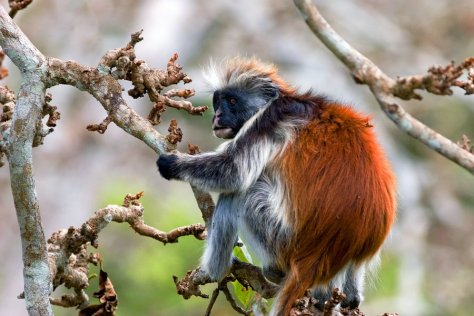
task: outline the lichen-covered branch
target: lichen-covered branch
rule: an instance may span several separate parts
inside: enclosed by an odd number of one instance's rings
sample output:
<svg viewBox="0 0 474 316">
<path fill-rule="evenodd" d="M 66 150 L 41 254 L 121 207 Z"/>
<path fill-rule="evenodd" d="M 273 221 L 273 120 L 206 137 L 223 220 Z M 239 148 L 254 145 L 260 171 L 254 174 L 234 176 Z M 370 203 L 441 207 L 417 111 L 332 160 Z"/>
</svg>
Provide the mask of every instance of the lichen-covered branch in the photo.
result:
<svg viewBox="0 0 474 316">
<path fill-rule="evenodd" d="M 316 299 L 312 295 L 310 291 L 307 291 L 304 296 L 295 303 L 290 313 L 290 316 L 332 316 L 336 315 L 353 316 L 364 316 L 365 314 L 357 308 L 353 309 L 342 308 L 338 305 L 347 297 L 342 291 L 337 288 L 333 288 L 332 295 L 325 303 L 322 311 L 316 308 L 315 305 Z"/>
<path fill-rule="evenodd" d="M 88 254 L 86 250 L 88 245 L 98 248 L 98 237 L 102 230 L 111 222 L 128 223 L 133 230 L 143 236 L 150 237 L 165 244 L 176 242 L 183 236 L 193 236 L 198 239 L 204 239 L 206 235 L 205 226 L 197 224 L 176 228 L 166 233 L 144 223 L 144 208 L 138 201 L 142 193 L 135 195 L 127 195 L 122 206 L 116 205 L 110 205 L 97 211 L 83 224 L 79 228 L 72 227 L 55 232 L 48 240 L 47 244 L 49 265 L 54 290 L 61 285 L 74 289 L 75 294 L 51 299 L 52 304 L 63 306 L 76 306 L 80 308 L 87 306 L 88 298 L 83 291 L 89 286 L 88 277 L 88 263 L 97 263 L 97 254 Z"/>
<path fill-rule="evenodd" d="M 130 42 L 122 49 L 111 50 L 103 56 L 97 68 L 84 66 L 76 62 L 44 57 L 10 19 L 4 10 L 0 7 L 0 45 L 22 73 L 23 83 L 17 102 L 7 89 L 0 90 L 2 101 L 2 137 L 0 141 L 0 158 L 7 153 L 12 177 L 12 188 L 22 236 L 24 262 L 25 290 L 23 295 L 30 315 L 52 315 L 49 299 L 50 292 L 62 284 L 75 290 L 75 294 L 51 299 L 52 303 L 64 306 L 75 305 L 81 307 L 89 303 L 84 291 L 88 284 L 87 272 L 89 263 L 94 259 L 86 253 L 87 244 L 97 245 L 98 234 L 110 221 L 127 222 L 139 234 L 150 237 L 165 243 L 176 242 L 180 236 L 193 235 L 199 239 L 205 238 L 205 227 L 199 224 L 176 228 L 167 234 L 145 224 L 142 217 L 143 209 L 136 203 L 124 206 L 109 206 L 99 211 L 86 223 L 78 229 L 72 227 L 55 233 L 48 241 L 47 248 L 42 228 L 32 169 L 32 147 L 41 144 L 45 136 L 51 132 L 60 116 L 55 107 L 49 104 L 51 97 L 45 97 L 45 89 L 60 84 L 67 84 L 88 92 L 98 100 L 107 112 L 106 118 L 101 124 L 92 125 L 88 128 L 104 133 L 108 124 L 113 122 L 128 133 L 143 141 L 158 154 L 175 149 L 182 134 L 176 123 L 170 126 L 170 134 L 166 136 L 159 134 L 153 127 L 151 122 L 143 118 L 127 105 L 122 96 L 122 88 L 118 79 L 130 80 L 135 87 L 129 93 L 136 98 L 146 93 L 153 102 L 185 110 L 192 114 L 201 114 L 207 107 L 193 108 L 189 102 L 171 99 L 175 97 L 188 98 L 195 93 L 191 90 L 170 90 L 162 94 L 163 88 L 182 81 L 186 83 L 191 81 L 176 63 L 177 54 L 169 60 L 166 71 L 152 69 L 144 62 L 136 59 L 133 46 L 141 40 L 140 33 L 133 34 Z M 214 203 L 208 193 L 193 188 L 199 206 L 207 219 L 214 208 Z M 48 116 L 47 127 L 43 127 L 41 122 L 42 116 Z"/>
<path fill-rule="evenodd" d="M 388 76 L 370 60 L 352 47 L 338 34 L 331 27 L 319 12 L 311 0 L 293 0 L 302 14 L 308 26 L 319 39 L 347 66 L 358 83 L 368 84 L 382 109 L 393 122 L 402 130 L 442 155 L 468 170 L 469 172 L 474 173 L 474 155 L 468 151 L 463 149 L 458 145 L 417 120 L 408 113 L 396 102 L 394 97 L 405 99 L 421 99 L 420 95 L 415 92 L 416 89 L 423 89 L 432 93 L 450 95 L 452 86 L 462 88 L 467 93 L 472 93 L 473 87 L 473 59 L 469 58 L 459 65 L 450 64 L 446 67 L 432 67 L 429 71 L 428 75 L 405 77 L 394 80 Z M 469 74 L 465 82 L 458 79 L 465 70 Z"/>
<path fill-rule="evenodd" d="M 148 117 L 150 122 L 154 125 L 160 124 L 160 113 L 164 111 L 166 106 L 186 110 L 189 114 L 200 115 L 209 108 L 205 106 L 199 107 L 193 107 L 189 101 L 183 100 L 174 100 L 173 97 L 178 97 L 186 99 L 194 95 L 194 90 L 190 89 L 172 89 L 162 94 L 164 88 L 183 82 L 185 84 L 191 82 L 191 79 L 182 71 L 182 67 L 177 64 L 178 55 L 175 53 L 170 59 L 167 64 L 166 70 L 156 69 L 152 69 L 145 61 L 137 59 L 134 50 L 135 45 L 143 39 L 140 32 L 133 33 L 130 41 L 124 48 L 111 50 L 104 55 L 100 60 L 98 69 L 102 72 L 110 74 L 117 79 L 130 80 L 134 87 L 127 92 L 131 97 L 138 98 L 147 94 L 154 105 Z"/>
<path fill-rule="evenodd" d="M 215 300 L 221 290 L 225 294 L 227 299 L 235 310 L 247 316 L 248 312 L 238 306 L 234 299 L 231 297 L 226 285 L 230 281 L 236 280 L 245 286 L 249 286 L 263 297 L 268 299 L 275 297 L 279 289 L 279 286 L 268 281 L 264 276 L 261 268 L 248 263 L 234 260 L 231 269 L 231 274 L 218 283 L 217 288 L 213 291 L 206 315 L 210 313 Z M 322 311 L 315 307 L 316 300 L 312 296 L 311 291 L 306 291 L 305 296 L 296 301 L 292 310 L 290 316 L 328 316 L 335 315 L 336 310 L 340 313 L 336 315 L 354 316 L 364 316 L 364 313 L 358 309 L 348 309 L 339 307 L 339 305 L 346 296 L 343 292 L 335 288 L 330 299 L 325 303 Z M 175 275 L 173 277 L 176 287 L 177 293 L 187 299 L 193 296 L 205 298 L 209 298 L 209 296 L 201 292 L 200 286 L 214 282 L 199 268 L 187 272 L 185 276 L 180 280 Z"/>
<path fill-rule="evenodd" d="M 42 110 L 45 100 L 45 94 L 46 86 L 43 81 L 45 58 L 33 45 L 13 22 L 4 9 L 0 6 L 0 45 L 4 51 L 21 71 L 22 75 L 22 82 L 12 119 L 8 137 L 8 157 L 10 169 L 12 191 L 20 229 L 22 245 L 24 286 L 26 307 L 30 315 L 52 315 L 52 311 L 49 301 L 49 294 L 51 290 L 51 285 L 46 248 L 46 241 L 44 236 L 33 174 L 32 148 L 38 125 L 41 125 Z"/>
<path fill-rule="evenodd" d="M 259 293 L 265 298 L 271 298 L 275 296 L 279 288 L 278 286 L 271 282 L 270 282 L 264 277 L 262 269 L 249 263 L 247 263 L 237 260 L 233 260 L 231 272 L 241 284 L 246 284 L 254 290 Z"/>
<path fill-rule="evenodd" d="M 130 134 L 145 142 L 149 146 L 158 153 L 161 153 L 175 149 L 175 144 L 168 143 L 167 138 L 157 132 L 152 126 L 160 122 L 160 113 L 164 111 L 165 106 L 185 109 L 191 114 L 201 114 L 208 107 L 192 107 L 188 101 L 170 99 L 176 96 L 186 98 L 193 96 L 192 90 L 171 90 L 166 93 L 160 94 L 164 88 L 182 81 L 186 83 L 191 81 L 181 70 L 181 66 L 176 64 L 177 54 L 173 55 L 167 66 L 167 70 L 152 69 L 143 61 L 136 58 L 134 48 L 135 44 L 142 40 L 140 31 L 132 35 L 132 39 L 125 47 L 107 52 L 101 59 L 97 68 L 84 66 L 73 61 L 64 61 L 53 58 L 48 58 L 48 85 L 53 86 L 59 84 L 65 84 L 74 86 L 79 89 L 91 93 L 102 105 L 108 114 L 105 120 L 98 125 L 94 124 L 88 126 L 88 130 L 95 130 L 103 133 L 111 121 Z M 150 113 L 148 121 L 141 117 L 130 107 L 126 103 L 122 96 L 122 88 L 118 79 L 130 80 L 135 87 L 128 93 L 135 98 L 148 94 L 149 98 L 155 104 Z"/>
<path fill-rule="evenodd" d="M 157 153 L 165 153 L 171 146 L 167 142 L 165 137 L 155 130 L 150 123 L 135 112 L 132 108 L 128 106 L 122 96 L 122 88 L 119 82 L 112 75 L 101 73 L 98 69 L 82 65 L 73 61 L 64 61 L 54 58 L 48 58 L 48 85 L 52 86 L 60 84 L 65 84 L 74 86 L 80 90 L 89 92 L 98 100 L 114 123 L 128 133 L 144 142 Z"/>
<path fill-rule="evenodd" d="M 125 65 L 130 65 L 131 61 L 137 62 L 135 58 L 133 46 L 141 40 L 139 33 L 132 34 L 132 39 L 124 48 L 109 51 L 102 57 L 98 68 L 87 67 L 73 61 L 64 61 L 53 58 L 48 58 L 48 85 L 66 84 L 74 86 L 79 89 L 91 93 L 101 104 L 108 113 L 106 120 L 100 124 L 89 126 L 93 130 L 104 131 L 110 119 L 123 130 L 146 143 L 152 149 L 159 154 L 176 149 L 176 143 L 170 142 L 170 138 L 157 132 L 150 121 L 159 120 L 156 114 L 151 115 L 152 119 L 147 120 L 138 115 L 125 101 L 122 96 L 122 88 L 117 78 L 126 78 L 130 78 L 141 94 L 150 91 L 158 91 L 160 87 L 169 85 L 180 80 L 188 80 L 186 76 L 181 72 L 181 68 L 175 64 L 177 55 L 173 56 L 168 63 L 167 71 L 144 71 L 149 67 L 143 62 L 139 62 L 139 66 L 146 69 L 140 70 L 135 78 Z M 214 208 L 214 203 L 209 193 L 193 188 L 193 192 L 199 207 L 205 218 L 209 217 Z M 139 84 L 143 80 L 143 87 Z M 159 84 L 154 86 L 151 82 Z M 123 62 L 119 62 L 122 57 Z M 163 110 L 163 104 L 160 109 Z M 117 68 L 118 64 L 122 65 Z"/>
<path fill-rule="evenodd" d="M 465 135 L 464 136 L 463 134 L 461 139 L 457 144 L 463 149 L 470 152 L 470 153 L 474 154 L 474 145 L 471 144 L 471 140 Z"/>
<path fill-rule="evenodd" d="M 106 54 L 97 68 L 87 67 L 74 62 L 44 57 L 13 22 L 3 8 L 0 8 L 0 45 L 4 51 L 21 71 L 23 80 L 17 103 L 8 90 L 2 89 L 2 137 L 0 141 L 0 158 L 7 154 L 9 161 L 12 183 L 12 188 L 22 237 L 24 265 L 25 289 L 24 295 L 29 315 L 52 315 L 48 294 L 58 285 L 59 280 L 67 286 L 77 289 L 76 296 L 52 301 L 61 304 L 71 304 L 71 301 L 83 301 L 84 296 L 80 290 L 87 286 L 87 276 L 84 272 L 87 268 L 88 260 L 85 251 L 84 235 L 77 235 L 74 229 L 55 235 L 52 240 L 62 237 L 68 240 L 69 252 L 59 250 L 64 246 L 50 242 L 48 254 L 44 237 L 34 183 L 32 163 L 32 146 L 42 143 L 43 139 L 52 129 L 42 127 L 41 118 L 48 114 L 48 127 L 56 124 L 59 114 L 44 96 L 46 88 L 59 84 L 68 84 L 90 93 L 99 101 L 107 112 L 108 121 L 112 121 L 127 132 L 143 141 L 159 154 L 176 148 L 176 144 L 168 141 L 166 137 L 158 133 L 149 122 L 141 117 L 127 105 L 122 96 L 122 88 L 118 81 L 121 76 L 130 77 L 135 73 L 126 69 L 136 67 L 144 82 L 145 92 L 156 93 L 161 92 L 161 88 L 180 81 L 190 82 L 175 63 L 177 56 L 172 57 L 165 72 L 146 70 L 145 64 L 134 59 L 133 45 L 140 40 L 138 35 L 132 36 L 132 41 L 123 49 Z M 200 225 L 178 228 L 168 234 L 155 230 L 141 222 L 130 223 L 138 233 L 166 242 L 175 242 L 179 236 L 192 234 L 201 239 L 205 237 L 204 227 Z M 108 209 L 110 218 L 119 221 L 118 209 Z M 174 93 L 170 92 L 166 98 L 170 98 L 174 95 L 186 97 L 192 93 Z M 58 271 L 68 276 L 58 278 Z M 99 130 L 105 130 L 107 122 Z M 72 242 L 75 238 L 74 248 Z"/>
</svg>

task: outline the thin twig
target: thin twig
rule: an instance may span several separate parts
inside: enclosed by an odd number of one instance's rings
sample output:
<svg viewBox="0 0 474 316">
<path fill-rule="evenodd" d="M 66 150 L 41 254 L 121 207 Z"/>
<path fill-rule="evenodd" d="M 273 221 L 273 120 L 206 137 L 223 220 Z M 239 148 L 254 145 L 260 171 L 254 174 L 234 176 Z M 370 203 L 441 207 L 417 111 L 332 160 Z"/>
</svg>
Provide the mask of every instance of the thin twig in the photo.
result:
<svg viewBox="0 0 474 316">
<path fill-rule="evenodd" d="M 212 309 L 219 295 L 220 290 L 218 289 L 220 288 L 216 288 L 213 292 L 211 296 L 210 301 L 206 310 L 205 315 L 206 316 L 210 316 L 211 314 Z"/>
<path fill-rule="evenodd" d="M 224 294 L 227 300 L 230 304 L 232 308 L 240 314 L 248 316 L 251 314 L 251 311 L 248 311 L 238 305 L 235 300 L 232 296 L 227 286 L 228 281 L 224 283 L 226 284 L 221 284 L 223 285 L 219 287 Z"/>
<path fill-rule="evenodd" d="M 32 3 L 33 0 L 9 0 L 9 4 L 10 8 L 9 16 L 13 19 L 20 10 L 25 9 L 28 5 Z"/>
</svg>

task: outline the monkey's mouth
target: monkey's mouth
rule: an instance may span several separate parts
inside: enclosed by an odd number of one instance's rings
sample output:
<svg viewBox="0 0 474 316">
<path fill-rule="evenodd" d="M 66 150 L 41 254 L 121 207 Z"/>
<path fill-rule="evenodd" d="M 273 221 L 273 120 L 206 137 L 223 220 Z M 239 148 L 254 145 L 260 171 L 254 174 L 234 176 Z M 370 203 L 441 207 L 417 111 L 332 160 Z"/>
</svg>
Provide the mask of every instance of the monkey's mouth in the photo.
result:
<svg viewBox="0 0 474 316">
<path fill-rule="evenodd" d="M 217 126 L 213 128 L 214 134 L 217 137 L 225 139 L 229 139 L 234 137 L 234 134 L 232 128 L 226 127 L 219 127 Z"/>
</svg>

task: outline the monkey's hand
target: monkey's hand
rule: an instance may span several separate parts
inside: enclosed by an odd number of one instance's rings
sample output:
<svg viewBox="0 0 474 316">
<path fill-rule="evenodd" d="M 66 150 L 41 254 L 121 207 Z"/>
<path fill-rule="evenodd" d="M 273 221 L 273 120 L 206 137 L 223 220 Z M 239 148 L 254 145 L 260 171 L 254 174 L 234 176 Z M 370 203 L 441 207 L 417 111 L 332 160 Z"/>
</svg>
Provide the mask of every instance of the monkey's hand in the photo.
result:
<svg viewBox="0 0 474 316">
<path fill-rule="evenodd" d="M 174 154 L 161 154 L 157 162 L 158 169 L 162 177 L 163 177 L 168 180 L 172 179 L 176 179 L 178 176 L 178 166 L 177 162 L 178 160 L 178 156 Z"/>
</svg>

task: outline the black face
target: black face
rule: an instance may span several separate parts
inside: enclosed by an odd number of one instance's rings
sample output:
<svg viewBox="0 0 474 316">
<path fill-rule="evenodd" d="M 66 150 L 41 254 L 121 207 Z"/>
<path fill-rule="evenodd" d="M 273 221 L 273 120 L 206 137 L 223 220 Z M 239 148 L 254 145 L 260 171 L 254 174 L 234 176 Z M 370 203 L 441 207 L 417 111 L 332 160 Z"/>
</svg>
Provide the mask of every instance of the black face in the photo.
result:
<svg viewBox="0 0 474 316">
<path fill-rule="evenodd" d="M 245 93 L 245 91 L 237 88 L 223 88 L 225 89 L 215 91 L 213 97 L 214 116 L 212 121 L 212 125 L 215 135 L 220 138 L 229 139 L 234 137 L 242 127 L 246 121 L 252 117 L 259 109 L 267 103 L 264 97 L 258 95 Z"/>
</svg>

